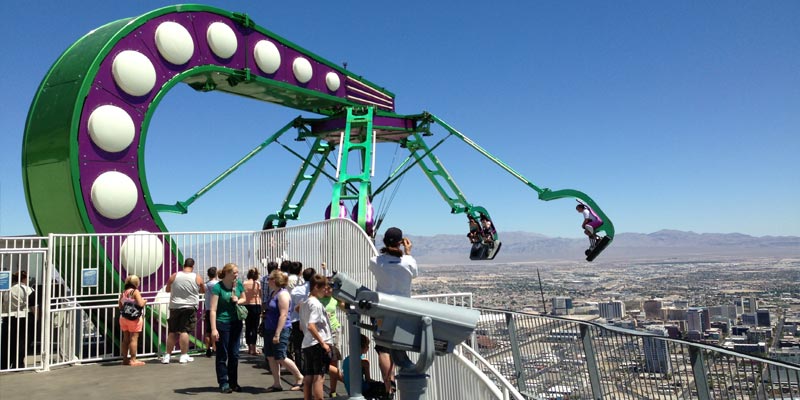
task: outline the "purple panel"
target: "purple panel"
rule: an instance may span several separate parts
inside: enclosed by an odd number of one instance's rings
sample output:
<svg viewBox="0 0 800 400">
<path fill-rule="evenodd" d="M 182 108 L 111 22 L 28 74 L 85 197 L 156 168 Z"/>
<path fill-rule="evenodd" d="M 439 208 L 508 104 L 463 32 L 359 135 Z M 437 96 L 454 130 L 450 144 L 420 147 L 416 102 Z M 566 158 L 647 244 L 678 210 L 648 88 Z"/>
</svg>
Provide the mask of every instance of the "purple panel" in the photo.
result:
<svg viewBox="0 0 800 400">
<path fill-rule="evenodd" d="M 347 78 L 346 85 L 348 88 L 347 95 L 355 96 L 361 98 L 380 104 L 385 104 L 385 108 L 389 109 L 390 111 L 394 111 L 394 99 L 389 96 L 366 84 L 353 78 Z M 372 95 L 372 96 L 353 90 L 352 89 L 354 88 Z"/>
<path fill-rule="evenodd" d="M 301 53 L 284 45 L 275 39 L 267 36 L 260 32 L 254 31 L 248 36 L 248 51 L 250 55 L 254 54 L 254 50 L 257 43 L 262 40 L 268 40 L 277 46 L 281 57 L 281 63 L 279 69 L 272 74 L 267 74 L 260 70 L 253 56 L 249 61 L 248 66 L 254 75 L 260 76 L 300 87 L 343 98 L 345 97 L 344 82 L 345 80 L 343 75 L 327 65 L 318 62 L 306 54 Z M 295 77 L 292 69 L 293 61 L 299 57 L 306 58 L 310 63 L 313 71 L 311 80 L 304 84 L 299 82 Z M 325 82 L 325 77 L 328 72 L 334 72 L 339 76 L 341 84 L 337 91 L 329 91 Z"/>
<path fill-rule="evenodd" d="M 411 130 L 415 129 L 415 120 L 411 119 L 395 117 L 385 116 L 376 116 L 373 120 L 373 125 L 375 126 L 400 128 L 404 129 Z"/>
<path fill-rule="evenodd" d="M 93 86 L 91 93 L 87 96 L 80 122 L 78 141 L 80 158 L 81 162 L 90 161 L 114 161 L 124 163 L 135 164 L 138 158 L 137 151 L 140 140 L 140 130 L 144 117 L 140 107 L 135 107 L 122 101 L 111 93 L 104 89 L 98 86 Z M 126 111 L 131 117 L 133 121 L 135 129 L 134 137 L 130 146 L 126 149 L 117 153 L 110 153 L 103 150 L 94 144 L 88 132 L 88 120 L 92 112 L 99 107 L 105 105 L 113 105 Z"/>
<path fill-rule="evenodd" d="M 151 232 L 160 232 L 151 218 L 143 219 L 143 217 L 150 215 L 142 195 L 142 189 L 138 174 L 138 170 L 134 164 L 97 161 L 83 161 L 80 163 L 81 169 L 81 183 L 82 195 L 90 220 L 98 233 L 107 233 L 130 232 L 138 230 L 145 230 Z M 119 219 L 110 219 L 103 216 L 94 208 L 91 199 L 91 191 L 92 185 L 98 176 L 107 171 L 116 171 L 122 173 L 131 178 L 139 192 L 139 197 L 133 210 L 129 215 Z M 129 229 L 123 230 L 126 226 Z"/>
<path fill-rule="evenodd" d="M 373 119 L 373 126 L 380 127 L 388 127 L 412 130 L 415 128 L 415 121 L 412 119 L 408 119 L 399 117 L 385 116 L 375 116 Z M 344 129 L 346 125 L 346 118 L 342 118 L 328 119 L 311 123 L 312 131 L 314 133 L 334 131 Z"/>
<path fill-rule="evenodd" d="M 253 74 L 343 98 L 347 95 L 346 87 L 348 79 L 338 71 L 278 42 L 262 33 L 242 27 L 223 16 L 207 12 L 178 12 L 161 16 L 148 21 L 118 41 L 100 64 L 91 89 L 84 103 L 77 136 L 78 141 L 80 184 L 88 218 L 97 233 L 121 233 L 138 231 L 159 232 L 153 216 L 146 207 L 139 168 L 139 149 L 143 146 L 141 132 L 144 115 L 165 83 L 178 74 L 198 66 L 213 65 L 236 69 L 250 68 Z M 94 209 L 91 200 L 91 187 L 96 178 L 104 172 L 113 170 L 121 172 L 133 179 L 139 193 L 136 206 L 130 214 L 117 220 L 105 218 Z M 114 105 L 126 111 L 133 119 L 136 130 L 132 144 L 126 149 L 117 153 L 110 153 L 102 150 L 93 143 L 88 133 L 87 120 L 96 107 L 107 104 Z M 124 50 L 135 50 L 147 56 L 152 62 L 156 72 L 156 82 L 153 89 L 145 96 L 131 96 L 120 89 L 113 79 L 112 68 L 114 57 Z M 189 61 L 182 65 L 174 65 L 165 60 L 158 52 L 155 42 L 155 32 L 158 26 L 165 21 L 173 21 L 185 27 L 194 39 L 195 51 Z M 229 59 L 221 59 L 210 50 L 206 36 L 207 29 L 213 22 L 222 22 L 231 27 L 238 37 L 238 51 Z M 260 40 L 271 40 L 281 52 L 282 64 L 276 73 L 268 75 L 259 70 L 252 57 L 254 46 Z M 310 61 L 314 72 L 311 80 L 304 85 L 297 82 L 292 71 L 292 61 L 301 55 Z M 378 117 L 375 124 L 405 128 L 412 126 L 413 122 L 395 118 Z M 335 72 L 339 76 L 341 84 L 339 89 L 333 92 L 327 89 L 324 78 L 328 72 Z M 118 254 L 122 240 L 111 240 L 102 242 L 108 254 Z M 165 284 L 154 279 L 142 278 L 143 290 L 156 290 Z M 165 242 L 164 265 L 177 265 L 177 260 Z M 374 94 L 375 90 L 359 82 L 359 87 Z M 394 100 L 386 100 L 393 106 Z"/>
</svg>

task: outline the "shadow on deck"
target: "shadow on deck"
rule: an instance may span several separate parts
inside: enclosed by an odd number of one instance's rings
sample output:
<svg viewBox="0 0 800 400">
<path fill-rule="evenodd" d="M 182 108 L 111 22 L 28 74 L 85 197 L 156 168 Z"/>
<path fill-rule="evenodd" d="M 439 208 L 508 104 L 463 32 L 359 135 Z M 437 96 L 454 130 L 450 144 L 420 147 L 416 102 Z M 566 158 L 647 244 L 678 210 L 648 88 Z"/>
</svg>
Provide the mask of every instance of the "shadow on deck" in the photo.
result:
<svg viewBox="0 0 800 400">
<path fill-rule="evenodd" d="M 160 364 L 157 358 L 141 359 L 147 364 L 140 367 L 122 366 L 119 361 L 104 363 L 98 363 L 55 368 L 48 372 L 21 372 L 0 374 L 0 396 L 3 400 L 58 399 L 104 400 L 111 398 L 118 400 L 167 399 L 218 399 L 222 396 L 233 398 L 252 398 L 255 394 L 260 399 L 303 399 L 302 391 L 288 391 L 294 382 L 291 375 L 283 374 L 282 379 L 283 392 L 267 393 L 266 389 L 272 384 L 273 378 L 264 368 L 263 357 L 242 354 L 239 366 L 239 383 L 244 390 L 240 393 L 221 395 L 216 380 L 214 358 L 196 355 L 193 362 L 179 365 L 175 356 L 169 365 Z M 347 399 L 343 383 L 338 384 L 339 399 Z M 326 379 L 326 399 L 329 386 Z"/>
</svg>

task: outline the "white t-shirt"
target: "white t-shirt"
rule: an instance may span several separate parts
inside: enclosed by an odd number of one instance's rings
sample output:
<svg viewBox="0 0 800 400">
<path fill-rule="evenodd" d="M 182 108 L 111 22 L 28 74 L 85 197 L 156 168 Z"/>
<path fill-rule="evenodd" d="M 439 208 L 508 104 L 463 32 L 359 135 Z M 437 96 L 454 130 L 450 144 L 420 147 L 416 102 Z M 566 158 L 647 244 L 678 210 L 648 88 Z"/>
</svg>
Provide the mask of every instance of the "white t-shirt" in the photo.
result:
<svg viewBox="0 0 800 400">
<path fill-rule="evenodd" d="M 418 276 L 418 267 L 414 258 L 409 255 L 405 255 L 398 257 L 387 254 L 382 254 L 370 259 L 369 269 L 376 278 L 376 291 L 388 294 L 407 297 L 410 297 L 411 286 L 411 282 L 413 278 Z"/>
<path fill-rule="evenodd" d="M 304 335 L 301 348 L 305 348 L 310 347 L 319 343 L 307 328 L 309 324 L 315 324 L 317 330 L 324 342 L 331 343 L 332 334 L 329 319 L 324 307 L 318 299 L 313 296 L 309 296 L 307 300 L 300 306 L 300 325 Z"/>
<path fill-rule="evenodd" d="M 588 209 L 584 208 L 584 209 L 582 212 L 584 219 L 589 221 L 590 222 L 591 222 L 595 221 L 595 217 L 592 214 Z"/>
<path fill-rule="evenodd" d="M 11 287 L 8 293 L 9 297 L 9 301 L 8 303 L 10 315 L 19 318 L 26 318 L 29 311 L 29 297 L 35 290 L 23 283 L 17 283 Z"/>
</svg>

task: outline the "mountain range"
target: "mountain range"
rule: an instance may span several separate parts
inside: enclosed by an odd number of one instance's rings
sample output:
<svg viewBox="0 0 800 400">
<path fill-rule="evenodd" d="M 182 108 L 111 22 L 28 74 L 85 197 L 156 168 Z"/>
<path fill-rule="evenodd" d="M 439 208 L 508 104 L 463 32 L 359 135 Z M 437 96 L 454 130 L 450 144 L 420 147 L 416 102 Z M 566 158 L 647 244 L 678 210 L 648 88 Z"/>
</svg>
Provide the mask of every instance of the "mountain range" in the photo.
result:
<svg viewBox="0 0 800 400">
<path fill-rule="evenodd" d="M 628 259 L 659 259 L 738 258 L 757 257 L 800 258 L 800 237 L 792 236 L 768 236 L 756 237 L 738 233 L 721 234 L 717 233 L 700 233 L 672 230 L 661 230 L 650 234 L 634 233 L 623 233 L 616 235 L 611 245 L 598 257 L 598 261 L 622 261 Z M 579 261 L 584 259 L 583 251 L 588 247 L 588 239 L 550 237 L 536 233 L 518 232 L 500 232 L 502 247 L 494 262 L 515 262 L 548 260 Z M 409 236 L 413 243 L 412 253 L 421 263 L 469 263 L 470 244 L 465 235 L 451 235 L 442 234 L 431 236 Z"/>
</svg>

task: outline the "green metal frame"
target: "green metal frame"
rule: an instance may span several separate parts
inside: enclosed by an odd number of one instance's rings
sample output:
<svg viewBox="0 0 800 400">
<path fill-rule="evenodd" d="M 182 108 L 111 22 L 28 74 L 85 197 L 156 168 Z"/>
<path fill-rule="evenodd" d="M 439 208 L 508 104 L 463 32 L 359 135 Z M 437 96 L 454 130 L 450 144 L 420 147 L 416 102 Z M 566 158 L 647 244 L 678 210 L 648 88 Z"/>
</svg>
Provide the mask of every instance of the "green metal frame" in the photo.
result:
<svg viewBox="0 0 800 400">
<path fill-rule="evenodd" d="M 333 147 L 319 138 L 316 139 L 304 160 L 286 197 L 282 204 L 281 208 L 277 213 L 269 215 L 265 220 L 263 225 L 263 229 L 271 229 L 275 227 L 284 227 L 287 220 L 298 220 L 300 212 L 302 208 L 314 187 L 319 176 L 324 168 L 324 163 Z M 318 155 L 322 157 L 318 163 L 314 163 L 314 158 Z M 302 183 L 306 183 L 304 187 Z"/>
<path fill-rule="evenodd" d="M 597 232 L 604 232 L 610 241 L 614 239 L 615 231 L 613 223 L 597 204 L 594 200 L 584 193 L 576 190 L 569 189 L 565 189 L 554 191 L 548 188 L 540 188 L 499 159 L 495 157 L 469 138 L 433 114 L 425 113 L 420 117 L 423 123 L 434 122 L 439 124 L 451 134 L 457 137 L 493 162 L 536 191 L 540 200 L 547 201 L 565 198 L 575 198 L 585 203 L 591 207 L 603 221 L 603 225 L 598 228 Z"/>
<path fill-rule="evenodd" d="M 340 200 L 358 200 L 357 214 L 354 220 L 367 232 L 366 218 L 368 205 L 372 198 L 371 189 L 371 177 L 373 173 L 374 147 L 376 143 L 373 127 L 374 109 L 370 107 L 347 107 L 346 112 L 346 121 L 345 128 L 342 134 L 339 150 L 339 159 L 337 167 L 337 181 L 334 185 L 331 200 L 331 211 L 330 218 L 339 218 L 339 209 L 338 205 Z M 359 172 L 354 174 L 348 172 L 350 157 L 353 152 L 359 153 L 361 161 Z M 355 193 L 347 188 L 355 184 Z"/>
<path fill-rule="evenodd" d="M 170 212 L 182 214 L 186 214 L 190 205 L 200 197 L 206 193 L 229 175 L 236 171 L 239 167 L 259 153 L 269 145 L 274 142 L 290 129 L 296 126 L 300 118 L 297 118 L 286 125 L 252 150 L 246 155 L 231 166 L 219 175 L 193 195 L 183 201 L 177 201 L 174 205 L 162 204 L 154 204 L 155 209 L 160 212 Z"/>
</svg>

